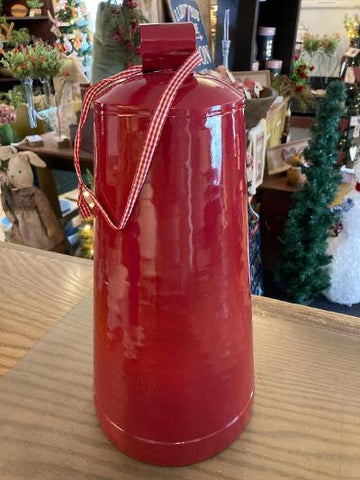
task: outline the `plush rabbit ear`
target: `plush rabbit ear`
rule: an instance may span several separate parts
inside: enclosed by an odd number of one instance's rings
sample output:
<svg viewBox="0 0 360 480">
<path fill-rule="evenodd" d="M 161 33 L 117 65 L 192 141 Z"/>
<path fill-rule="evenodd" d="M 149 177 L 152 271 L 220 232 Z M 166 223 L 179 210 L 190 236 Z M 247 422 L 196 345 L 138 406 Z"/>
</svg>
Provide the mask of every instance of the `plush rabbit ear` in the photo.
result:
<svg viewBox="0 0 360 480">
<path fill-rule="evenodd" d="M 1 146 L 0 149 L 0 161 L 5 161 L 9 159 L 13 156 L 17 154 L 17 150 L 15 147 L 11 146 Z"/>
<path fill-rule="evenodd" d="M 35 153 L 31 151 L 25 151 L 19 153 L 19 157 L 25 159 L 29 161 L 29 163 L 37 167 L 41 167 L 44 168 L 46 167 L 46 163 Z"/>
</svg>

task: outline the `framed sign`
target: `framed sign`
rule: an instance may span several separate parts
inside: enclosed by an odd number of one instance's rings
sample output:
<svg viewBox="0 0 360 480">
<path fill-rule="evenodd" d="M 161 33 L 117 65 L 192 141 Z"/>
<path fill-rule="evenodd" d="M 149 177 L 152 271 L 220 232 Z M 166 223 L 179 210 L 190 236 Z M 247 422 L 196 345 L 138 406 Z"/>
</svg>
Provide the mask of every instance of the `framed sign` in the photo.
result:
<svg viewBox="0 0 360 480">
<path fill-rule="evenodd" d="M 190 21 L 194 24 L 196 35 L 196 40 L 197 48 L 202 58 L 202 64 L 198 67 L 197 71 L 206 70 L 214 70 L 215 68 L 210 49 L 204 26 L 202 22 L 200 11 L 196 0 L 166 0 L 171 18 L 175 22 L 186 22 L 187 11 L 189 11 Z"/>
<path fill-rule="evenodd" d="M 266 150 L 266 122 L 263 118 L 257 125 L 249 131 L 249 142 L 247 152 L 247 177 L 249 185 L 248 191 L 250 195 L 256 195 L 256 189 L 262 184 L 264 175 Z"/>
<path fill-rule="evenodd" d="M 308 146 L 309 138 L 306 138 L 289 143 L 280 145 L 267 149 L 267 167 L 268 175 L 272 175 L 287 171 L 290 166 L 290 162 L 291 158 L 295 155 L 301 155 L 304 149 Z"/>
</svg>

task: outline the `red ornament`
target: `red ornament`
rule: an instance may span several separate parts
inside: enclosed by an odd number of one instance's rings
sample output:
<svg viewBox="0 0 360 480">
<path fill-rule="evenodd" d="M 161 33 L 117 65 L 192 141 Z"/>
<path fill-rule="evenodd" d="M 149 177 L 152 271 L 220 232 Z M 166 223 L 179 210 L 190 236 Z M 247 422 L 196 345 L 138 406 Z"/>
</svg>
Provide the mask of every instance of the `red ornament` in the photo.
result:
<svg viewBox="0 0 360 480">
<path fill-rule="evenodd" d="M 120 29 L 118 29 L 113 33 L 113 37 L 116 41 L 120 42 L 122 39 L 122 33 Z"/>
</svg>

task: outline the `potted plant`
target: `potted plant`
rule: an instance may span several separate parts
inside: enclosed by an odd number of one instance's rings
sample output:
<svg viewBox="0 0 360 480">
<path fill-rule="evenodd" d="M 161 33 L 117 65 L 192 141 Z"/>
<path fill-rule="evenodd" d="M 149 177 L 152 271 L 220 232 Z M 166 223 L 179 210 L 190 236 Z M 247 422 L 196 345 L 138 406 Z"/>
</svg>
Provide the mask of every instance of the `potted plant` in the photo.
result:
<svg viewBox="0 0 360 480">
<path fill-rule="evenodd" d="M 36 127 L 36 115 L 34 105 L 32 89 L 33 79 L 40 79 L 44 86 L 46 106 L 48 108 L 51 102 L 51 96 L 50 83 L 51 79 L 59 73 L 63 63 L 63 57 L 57 48 L 39 40 L 36 44 L 27 46 L 20 46 L 4 53 L 3 59 L 1 61 L 2 65 L 10 71 L 14 77 L 19 78 L 22 82 L 25 92 L 28 109 L 30 124 L 32 128 Z"/>
<path fill-rule="evenodd" d="M 29 8 L 29 16 L 32 17 L 37 16 L 42 14 L 42 8 L 44 4 L 38 0 L 27 0 L 26 3 Z"/>
<path fill-rule="evenodd" d="M 11 123 L 15 121 L 16 117 L 15 109 L 12 105 L 8 105 L 4 103 L 0 103 L 0 142 L 2 146 L 6 145 L 10 145 L 12 142 L 16 141 L 16 135 L 11 124 Z"/>
</svg>

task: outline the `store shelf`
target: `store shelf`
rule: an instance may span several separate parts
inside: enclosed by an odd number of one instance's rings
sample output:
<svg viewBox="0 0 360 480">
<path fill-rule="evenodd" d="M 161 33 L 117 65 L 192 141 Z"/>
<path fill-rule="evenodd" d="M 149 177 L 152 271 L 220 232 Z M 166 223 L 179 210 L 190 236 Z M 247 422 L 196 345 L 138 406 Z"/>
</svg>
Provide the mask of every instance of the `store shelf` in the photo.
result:
<svg viewBox="0 0 360 480">
<path fill-rule="evenodd" d="M 5 17 L 7 21 L 36 21 L 40 20 L 44 21 L 45 20 L 49 20 L 49 17 L 45 15 L 30 17 L 29 16 L 21 17 L 7 16 Z"/>
<path fill-rule="evenodd" d="M 0 84 L 3 83 L 16 83 L 20 82 L 20 80 L 16 78 L 12 77 L 0 77 Z"/>
</svg>

